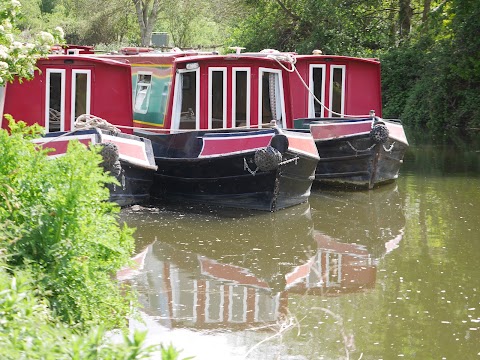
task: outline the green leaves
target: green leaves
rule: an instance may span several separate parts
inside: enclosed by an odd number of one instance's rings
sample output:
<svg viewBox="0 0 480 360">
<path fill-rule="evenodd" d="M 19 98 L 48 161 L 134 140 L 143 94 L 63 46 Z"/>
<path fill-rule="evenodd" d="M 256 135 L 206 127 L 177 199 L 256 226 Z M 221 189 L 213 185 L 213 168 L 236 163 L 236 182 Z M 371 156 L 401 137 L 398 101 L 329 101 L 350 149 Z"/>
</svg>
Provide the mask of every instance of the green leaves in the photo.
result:
<svg viewBox="0 0 480 360">
<path fill-rule="evenodd" d="M 83 326 L 104 325 L 108 328 L 125 326 L 125 319 L 129 312 L 129 299 L 120 295 L 120 288 L 112 279 L 115 273 L 128 261 L 133 249 L 133 231 L 126 227 L 121 228 L 117 222 L 118 206 L 109 202 L 109 192 L 105 184 L 115 181 L 98 166 L 102 160 L 97 151 L 91 151 L 79 143 L 70 144 L 67 154 L 56 159 L 47 159 L 46 150 L 37 150 L 29 139 L 37 133 L 35 129 L 26 127 L 20 123 L 12 123 L 10 137 L 4 129 L 0 133 L 0 177 L 2 181 L 0 187 L 0 223 L 6 224 L 0 242 L 1 248 L 5 248 L 10 256 L 8 260 L 9 264 L 31 270 L 38 282 L 39 290 L 49 301 L 55 314 L 66 322 Z"/>
</svg>

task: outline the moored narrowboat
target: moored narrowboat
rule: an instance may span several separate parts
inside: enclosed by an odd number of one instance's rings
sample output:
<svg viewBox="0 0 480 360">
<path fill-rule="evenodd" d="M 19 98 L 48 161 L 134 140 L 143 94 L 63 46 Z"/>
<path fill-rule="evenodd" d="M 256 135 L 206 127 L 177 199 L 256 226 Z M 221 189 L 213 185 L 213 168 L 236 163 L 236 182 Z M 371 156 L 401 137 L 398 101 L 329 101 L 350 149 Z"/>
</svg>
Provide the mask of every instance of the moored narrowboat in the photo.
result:
<svg viewBox="0 0 480 360">
<path fill-rule="evenodd" d="M 56 157 L 65 154 L 69 141 L 79 141 L 87 145 L 103 144 L 110 152 L 109 157 L 111 164 L 105 168 L 118 179 L 119 185 L 109 185 L 110 200 L 124 206 L 148 202 L 154 173 L 156 168 L 150 141 L 131 134 L 132 130 L 131 70 L 127 64 L 107 59 L 102 59 L 84 55 L 52 55 L 47 59 L 39 59 L 37 63 L 38 68 L 33 79 L 21 83 L 17 80 L 7 85 L 5 94 L 4 113 L 12 115 L 14 119 L 25 121 L 28 125 L 39 124 L 46 129 L 46 136 L 34 141 L 52 149 L 48 156 Z M 113 131 L 93 127 L 93 123 L 99 118 L 87 114 L 96 114 L 103 119 L 107 119 L 119 127 L 124 128 L 124 132 L 119 132 L 117 127 L 109 126 Z M 83 122 L 84 130 L 74 127 L 80 119 L 87 120 Z M 0 121 L 1 126 L 8 125 Z"/>
</svg>

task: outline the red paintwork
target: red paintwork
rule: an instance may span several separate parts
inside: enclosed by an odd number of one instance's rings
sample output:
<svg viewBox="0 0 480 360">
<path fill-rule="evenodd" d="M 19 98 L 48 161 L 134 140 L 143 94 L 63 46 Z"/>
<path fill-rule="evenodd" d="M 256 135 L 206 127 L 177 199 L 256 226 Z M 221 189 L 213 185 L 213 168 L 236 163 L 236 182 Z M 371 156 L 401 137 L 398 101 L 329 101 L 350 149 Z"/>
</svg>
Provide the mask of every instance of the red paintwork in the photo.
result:
<svg viewBox="0 0 480 360">
<path fill-rule="evenodd" d="M 380 62 L 375 59 L 368 59 L 339 56 L 322 55 L 318 56 L 314 55 L 296 55 L 296 68 L 303 79 L 308 85 L 309 81 L 309 64 L 326 64 L 325 85 L 325 98 L 324 103 L 328 107 L 330 99 L 330 95 L 328 90 L 330 87 L 330 70 L 332 65 L 346 65 L 346 75 L 345 84 L 346 88 L 345 97 L 345 107 L 344 112 L 348 115 L 368 115 L 370 110 L 374 110 L 377 116 L 382 116 L 381 85 Z M 289 74 L 291 88 L 296 90 L 291 95 L 293 118 L 301 118 L 308 117 L 308 93 L 295 71 Z M 329 117 L 328 113 L 325 109 L 323 117 Z"/>
<path fill-rule="evenodd" d="M 298 136 L 295 136 L 291 133 L 287 133 L 287 137 L 289 142 L 289 149 L 299 152 L 309 154 L 315 157 L 319 157 L 317 148 L 315 144 L 312 140 L 310 136 L 299 136 L 302 134 L 298 134 Z"/>
<path fill-rule="evenodd" d="M 372 121 L 370 120 L 368 121 L 361 121 L 337 123 L 326 123 L 310 124 L 310 130 L 312 135 L 315 140 L 325 140 L 334 139 L 342 137 L 365 133 L 369 133 L 372 127 Z"/>
<path fill-rule="evenodd" d="M 106 119 L 110 122 L 120 126 L 132 126 L 132 98 L 131 69 L 128 64 L 115 61 L 82 55 L 52 55 L 47 59 L 41 59 L 36 63 L 39 69 L 32 80 L 20 82 L 16 80 L 12 83 L 7 85 L 5 96 L 4 114 L 11 114 L 17 121 L 22 120 L 31 125 L 35 123 L 45 127 L 46 69 L 66 69 L 65 94 L 65 131 L 71 130 L 72 70 L 78 69 L 82 70 L 91 69 L 91 105 L 90 114 Z M 127 129 L 123 132 L 132 132 Z"/>
<path fill-rule="evenodd" d="M 249 68 L 251 73 L 250 102 L 250 128 L 260 127 L 258 120 L 259 74 L 260 68 L 281 70 L 285 100 L 285 112 L 284 127 L 293 128 L 293 119 L 308 117 L 309 93 L 299 78 L 299 73 L 305 83 L 309 83 L 309 64 L 324 64 L 326 68 L 325 79 L 325 105 L 329 105 L 330 70 L 333 65 L 345 65 L 345 107 L 344 111 L 346 115 L 365 115 L 374 109 L 377 116 L 381 116 L 380 64 L 378 60 L 324 55 L 294 55 L 296 71 L 292 72 L 287 71 L 274 59 L 265 54 L 254 53 L 219 55 L 209 53 L 185 52 L 158 53 L 146 49 L 132 48 L 124 54 L 113 54 L 68 56 L 53 55 L 48 59 L 39 60 L 38 66 L 42 71 L 36 73 L 35 79 L 21 85 L 17 82 L 8 85 L 6 93 L 5 113 L 10 113 L 17 119 L 25 120 L 29 123 L 37 122 L 44 126 L 45 72 L 47 68 L 67 69 L 66 94 L 66 130 L 70 129 L 69 117 L 71 110 L 71 77 L 68 72 L 73 68 L 92 69 L 92 80 L 91 113 L 117 125 L 133 126 L 131 69 L 140 70 L 148 70 L 154 67 L 171 66 L 171 92 L 175 89 L 175 73 L 179 70 L 185 69 L 188 63 L 198 63 L 200 68 L 199 121 L 201 129 L 208 129 L 208 67 L 220 67 L 226 69 L 226 83 L 227 89 L 232 89 L 232 76 L 234 68 Z M 173 97 L 170 93 L 168 100 L 163 130 L 172 128 Z M 227 90 L 226 119 L 227 128 L 232 128 L 232 90 Z M 288 62 L 281 62 L 286 68 L 293 68 Z M 141 127 L 149 127 L 147 123 Z"/>
<path fill-rule="evenodd" d="M 147 156 L 145 151 L 145 147 L 144 143 L 136 140 L 130 140 L 113 136 L 103 135 L 102 138 L 103 142 L 109 142 L 114 143 L 118 147 L 120 159 L 127 157 L 138 162 L 148 165 L 149 164 Z"/>
<path fill-rule="evenodd" d="M 250 98 L 251 104 L 250 115 L 251 127 L 258 127 L 258 86 L 259 68 L 282 69 L 284 95 L 286 99 L 285 110 L 287 128 L 293 128 L 293 119 L 308 117 L 308 105 L 309 93 L 299 78 L 297 73 L 284 70 L 275 60 L 264 55 L 253 54 L 205 55 L 199 55 L 179 57 L 175 60 L 175 64 L 178 69 L 184 69 L 187 63 L 198 63 L 200 67 L 200 101 L 201 105 L 200 124 L 201 129 L 208 129 L 208 67 L 223 67 L 227 69 L 227 89 L 232 87 L 232 68 L 247 67 L 251 69 L 251 91 Z M 295 65 L 304 82 L 309 83 L 309 64 L 326 64 L 325 85 L 325 103 L 328 107 L 329 101 L 330 71 L 332 65 L 345 65 L 346 69 L 345 90 L 345 115 L 368 115 L 370 110 L 375 110 L 376 115 L 381 117 L 382 111 L 380 65 L 379 61 L 374 59 L 366 59 L 338 56 L 315 56 L 295 55 L 296 63 Z M 232 91 L 227 91 L 227 127 L 232 127 Z M 171 126 L 171 116 L 173 97 L 171 97 L 167 114 L 167 127 Z M 283 65 L 290 69 L 291 65 L 284 61 Z M 174 79 L 173 79 L 172 90 L 174 87 Z"/>
<path fill-rule="evenodd" d="M 223 155 L 236 152 L 247 151 L 263 148 L 269 145 L 270 141 L 273 136 L 273 133 L 269 134 L 247 136 L 240 134 L 237 136 L 233 136 L 203 137 L 203 147 L 200 153 L 199 157 L 203 157 L 217 155 Z"/>
<path fill-rule="evenodd" d="M 406 144 L 408 144 L 408 143 L 404 129 L 402 125 L 389 122 L 384 122 L 387 127 L 389 131 L 389 135 L 393 140 L 397 140 Z"/>
<path fill-rule="evenodd" d="M 69 139 L 61 138 L 58 139 L 46 138 L 35 139 L 31 141 L 42 147 L 48 149 L 53 149 L 47 155 L 52 157 L 62 155 L 67 152 L 68 145 L 72 139 L 70 136 Z M 88 135 L 80 137 L 76 136 L 75 139 L 86 146 L 90 144 L 95 142 L 95 136 L 93 133 L 92 135 Z"/>
</svg>

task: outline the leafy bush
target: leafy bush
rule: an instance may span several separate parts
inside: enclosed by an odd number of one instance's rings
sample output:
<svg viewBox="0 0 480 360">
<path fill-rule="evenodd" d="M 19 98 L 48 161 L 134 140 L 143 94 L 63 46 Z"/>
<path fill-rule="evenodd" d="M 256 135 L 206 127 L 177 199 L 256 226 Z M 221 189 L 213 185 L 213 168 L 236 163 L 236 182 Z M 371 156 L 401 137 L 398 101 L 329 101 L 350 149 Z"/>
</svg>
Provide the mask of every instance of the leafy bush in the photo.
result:
<svg viewBox="0 0 480 360">
<path fill-rule="evenodd" d="M 95 151 L 90 151 L 78 143 L 70 144 L 67 154 L 52 161 L 47 158 L 46 150 L 37 151 L 29 139 L 37 130 L 10 121 L 11 136 L 4 130 L 0 131 L 0 222 L 6 224 L 0 242 L 0 248 L 5 248 L 8 254 L 8 264 L 16 268 L 24 268 L 32 273 L 41 294 L 48 300 L 53 313 L 67 323 L 84 326 L 103 325 L 108 328 L 125 326 L 125 319 L 129 311 L 129 298 L 121 295 L 121 290 L 112 277 L 128 261 L 134 246 L 132 230 L 118 225 L 116 215 L 119 210 L 118 206 L 108 201 L 109 193 L 105 184 L 114 180 L 98 166 L 102 157 Z"/>
</svg>

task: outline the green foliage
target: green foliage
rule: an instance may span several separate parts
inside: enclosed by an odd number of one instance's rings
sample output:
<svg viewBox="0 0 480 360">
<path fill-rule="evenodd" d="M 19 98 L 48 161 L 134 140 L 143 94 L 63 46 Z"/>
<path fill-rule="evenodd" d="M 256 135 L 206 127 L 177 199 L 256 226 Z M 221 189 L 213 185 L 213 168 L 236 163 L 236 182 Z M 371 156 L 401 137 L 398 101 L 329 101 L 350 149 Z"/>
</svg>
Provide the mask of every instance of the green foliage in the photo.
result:
<svg viewBox="0 0 480 360">
<path fill-rule="evenodd" d="M 0 175 L 1 181 L 0 223 L 14 224 L 17 230 L 1 237 L 0 244 L 10 255 L 8 262 L 11 266 L 26 268 L 34 274 L 40 291 L 49 301 L 54 314 L 69 323 L 89 326 L 102 324 L 108 328 L 124 326 L 129 309 L 129 299 L 119 295 L 121 290 L 111 278 L 127 262 L 133 250 L 132 229 L 118 227 L 116 215 L 120 208 L 108 201 L 109 193 L 105 185 L 113 180 L 98 166 L 102 159 L 97 151 L 89 150 L 79 143 L 72 143 L 67 154 L 52 161 L 47 158 L 46 150 L 37 151 L 35 147 L 21 131 L 24 126 L 10 122 L 12 135 L 3 130 L 0 134 Z M 33 129 L 25 128 L 32 134 Z"/>
<path fill-rule="evenodd" d="M 65 31 L 66 42 L 82 45 L 94 45 L 98 43 L 110 43 L 135 42 L 138 38 L 138 32 L 135 15 L 131 0 L 119 0 L 100 2 L 93 0 L 71 1 L 49 0 L 22 0 L 25 15 L 19 22 L 19 27 L 24 33 L 37 32 L 41 29 L 48 28 L 52 29 L 60 25 Z"/>
<path fill-rule="evenodd" d="M 179 359 L 179 358 L 181 351 L 176 349 L 170 344 L 168 347 L 163 346 L 162 344 L 161 349 L 162 360 L 174 360 Z M 186 357 L 188 358 L 183 358 L 183 360 L 190 360 L 194 358 L 195 357 Z"/>
<path fill-rule="evenodd" d="M 55 320 L 50 313 L 47 303 L 43 302 L 36 296 L 35 281 L 28 272 L 16 270 L 12 273 L 5 268 L 4 259 L 0 259 L 0 344 L 2 359 L 8 360 L 27 359 L 66 359 L 90 360 L 146 359 L 156 348 L 144 346 L 144 336 L 140 334 L 134 334 L 133 338 L 120 344 L 113 344 L 108 338 L 102 327 L 95 328 L 84 334 Z"/>
<path fill-rule="evenodd" d="M 63 30 L 59 28 L 54 29 L 52 33 L 43 32 L 39 32 L 31 42 L 20 41 L 16 35 L 17 31 L 16 22 L 21 5 L 19 1 L 15 0 L 0 0 L 0 86 L 4 86 L 8 82 L 13 80 L 15 75 L 20 79 L 32 77 L 35 69 L 36 58 L 47 55 L 53 43 L 61 43 L 63 40 Z"/>
</svg>

